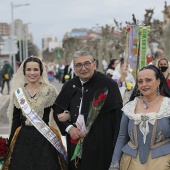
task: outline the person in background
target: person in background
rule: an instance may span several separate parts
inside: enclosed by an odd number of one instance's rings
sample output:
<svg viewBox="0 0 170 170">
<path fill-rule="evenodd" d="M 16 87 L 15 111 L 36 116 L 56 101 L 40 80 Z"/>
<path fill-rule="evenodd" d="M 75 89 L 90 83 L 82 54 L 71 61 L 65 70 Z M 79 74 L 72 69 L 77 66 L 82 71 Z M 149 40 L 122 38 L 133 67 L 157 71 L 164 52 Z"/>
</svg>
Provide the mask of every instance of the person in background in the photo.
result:
<svg viewBox="0 0 170 170">
<path fill-rule="evenodd" d="M 68 158 L 69 162 L 69 170 L 108 170 L 110 164 L 113 151 L 119 129 L 119 125 L 121 117 L 121 113 L 122 101 L 120 93 L 117 84 L 111 79 L 105 75 L 100 72 L 96 71 L 96 62 L 92 54 L 88 51 L 81 51 L 83 50 L 74 52 L 73 63 L 74 70 L 77 76 L 70 80 L 65 83 L 62 88 L 56 100 L 56 108 L 55 113 L 58 114 L 58 119 L 57 123 L 62 134 L 66 135 L 67 145 Z M 83 140 L 82 145 L 83 149 L 81 158 L 77 156 L 75 159 L 71 160 L 75 150 L 76 145 L 80 139 Z M 70 112 L 70 120 L 63 122 L 63 116 L 60 115 L 64 113 L 64 111 Z M 90 123 L 92 123 L 91 129 L 87 135 L 85 129 L 89 127 Z M 103 100 L 106 99 L 103 105 L 101 107 L 102 100 L 100 104 L 97 102 L 101 99 Z M 98 114 L 97 118 L 94 121 L 93 117 Z M 98 107 L 94 109 L 92 113 L 90 108 L 93 108 Z"/>
<path fill-rule="evenodd" d="M 98 59 L 94 59 L 96 62 L 96 70 L 100 69 L 99 68 L 99 60 Z"/>
<path fill-rule="evenodd" d="M 62 81 L 63 84 L 70 79 L 70 78 L 69 69 L 68 71 L 70 63 L 71 62 L 67 61 L 66 62 L 64 69 Z"/>
<path fill-rule="evenodd" d="M 4 61 L 4 66 L 2 68 L 1 73 L 2 79 L 2 83 L 1 94 L 3 94 L 4 86 L 6 82 L 7 84 L 7 90 L 8 90 L 7 94 L 9 95 L 10 91 L 10 81 L 12 77 L 13 73 L 13 69 L 9 63 L 8 61 Z"/>
<path fill-rule="evenodd" d="M 53 110 L 55 105 L 54 103 L 58 94 L 54 86 L 49 83 L 47 77 L 46 69 L 40 59 L 34 56 L 32 56 L 24 60 L 17 72 L 14 76 L 12 82 L 12 88 L 10 96 L 10 102 L 8 110 L 8 115 L 11 128 L 11 131 L 9 139 L 10 146 L 4 162 L 2 170 L 63 170 L 67 170 L 66 156 L 66 152 L 61 140 L 59 132 L 53 128 L 49 126 L 49 119 L 51 111 Z"/>
<path fill-rule="evenodd" d="M 22 62 L 17 61 L 16 64 L 16 71 L 17 71 L 22 63 Z"/>
<path fill-rule="evenodd" d="M 163 50 L 160 49 L 156 51 L 154 55 L 154 59 L 153 57 L 154 60 L 150 63 L 149 64 L 149 65 L 152 64 L 155 66 L 157 66 L 159 59 L 163 58 L 164 57 L 164 53 Z"/>
<path fill-rule="evenodd" d="M 112 59 L 110 62 L 106 71 L 106 75 L 110 77 L 112 77 L 116 67 L 119 63 L 119 60 L 117 59 Z"/>
<path fill-rule="evenodd" d="M 104 59 L 103 58 L 102 63 L 104 74 L 106 73 L 106 69 L 108 68 L 108 64 L 106 60 Z"/>
<path fill-rule="evenodd" d="M 161 58 L 158 62 L 158 67 L 161 71 L 165 77 L 166 80 L 168 84 L 169 89 L 170 87 L 170 73 L 168 71 L 169 66 L 168 61 L 166 58 Z"/>
<path fill-rule="evenodd" d="M 127 102 L 129 99 L 131 95 L 132 91 L 135 86 L 135 80 L 132 74 L 131 75 L 131 71 L 132 71 L 127 63 L 124 63 L 124 60 L 121 60 L 121 61 L 117 66 L 113 74 L 112 79 L 117 82 L 118 86 L 119 86 L 119 90 L 120 90 L 123 101 L 123 104 L 127 103 Z"/>
<path fill-rule="evenodd" d="M 70 79 L 74 78 L 76 75 L 74 71 L 74 65 L 73 60 L 72 60 L 68 68 L 69 76 L 70 74 Z"/>
<path fill-rule="evenodd" d="M 58 77 L 59 83 L 62 83 L 62 80 L 64 72 L 64 67 L 65 69 L 64 63 L 63 65 L 60 61 L 58 69 Z"/>
<path fill-rule="evenodd" d="M 170 92 L 166 82 L 165 78 L 162 73 L 158 68 L 153 65 L 149 65 L 139 70 L 137 77 L 137 81 L 136 85 L 129 102 L 123 107 L 123 116 L 122 116 L 119 134 L 112 159 L 111 165 L 109 170 L 118 170 L 116 169 L 125 170 L 167 170 L 168 163 L 170 159 L 170 122 L 169 124 L 170 116 Z M 160 89 L 164 90 L 163 91 L 164 95 L 160 94 Z"/>
<path fill-rule="evenodd" d="M 56 67 L 54 63 L 49 63 L 46 70 L 47 70 L 47 74 L 48 78 L 49 81 L 53 81 L 56 75 Z"/>
</svg>

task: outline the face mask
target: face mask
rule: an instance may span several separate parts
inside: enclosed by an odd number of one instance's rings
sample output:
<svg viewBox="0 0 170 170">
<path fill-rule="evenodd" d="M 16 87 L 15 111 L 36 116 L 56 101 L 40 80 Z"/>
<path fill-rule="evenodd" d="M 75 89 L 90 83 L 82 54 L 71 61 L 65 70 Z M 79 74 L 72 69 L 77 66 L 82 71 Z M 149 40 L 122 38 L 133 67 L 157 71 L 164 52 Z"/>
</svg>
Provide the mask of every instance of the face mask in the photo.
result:
<svg viewBox="0 0 170 170">
<path fill-rule="evenodd" d="M 167 66 L 163 66 L 158 68 L 163 72 L 164 72 L 169 68 Z"/>
</svg>

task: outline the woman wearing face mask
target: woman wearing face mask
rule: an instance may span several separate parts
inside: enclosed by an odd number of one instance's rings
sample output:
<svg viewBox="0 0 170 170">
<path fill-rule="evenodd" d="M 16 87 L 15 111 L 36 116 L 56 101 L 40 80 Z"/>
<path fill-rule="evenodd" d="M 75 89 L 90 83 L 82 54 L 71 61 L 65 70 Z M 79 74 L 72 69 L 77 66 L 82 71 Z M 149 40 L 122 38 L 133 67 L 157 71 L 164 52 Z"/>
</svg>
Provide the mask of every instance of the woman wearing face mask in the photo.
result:
<svg viewBox="0 0 170 170">
<path fill-rule="evenodd" d="M 170 73 L 168 71 L 169 63 L 168 65 L 168 60 L 165 58 L 161 58 L 158 62 L 158 68 L 160 69 L 164 76 L 167 82 L 169 89 L 170 87 Z"/>
</svg>

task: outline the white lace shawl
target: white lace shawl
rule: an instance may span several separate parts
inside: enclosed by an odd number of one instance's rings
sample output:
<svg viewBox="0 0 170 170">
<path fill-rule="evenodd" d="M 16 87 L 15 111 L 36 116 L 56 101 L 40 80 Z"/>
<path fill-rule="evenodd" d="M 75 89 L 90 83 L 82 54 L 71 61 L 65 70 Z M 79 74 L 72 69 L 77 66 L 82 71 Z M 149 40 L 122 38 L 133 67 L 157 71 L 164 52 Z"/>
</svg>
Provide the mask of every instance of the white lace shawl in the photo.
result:
<svg viewBox="0 0 170 170">
<path fill-rule="evenodd" d="M 33 98 L 31 98 L 30 94 L 29 94 L 25 88 L 26 87 L 22 87 L 23 91 L 24 94 L 31 108 L 36 111 L 36 113 L 41 117 L 39 118 L 43 118 L 44 113 L 44 109 L 49 107 L 53 105 L 56 99 L 57 95 L 55 87 L 49 86 L 48 86 L 45 84 L 41 84 L 40 88 L 35 97 Z M 17 99 L 15 95 L 14 94 L 13 100 L 13 104 L 14 104 L 16 108 L 20 109 L 20 106 Z M 32 123 L 27 119 L 26 118 L 25 124 L 31 126 L 32 126 Z M 22 114 L 25 116 L 23 112 Z"/>
<path fill-rule="evenodd" d="M 28 59 L 24 60 L 19 68 L 12 79 L 11 86 L 10 98 L 10 102 L 7 111 L 7 115 L 9 119 L 9 129 L 11 130 L 13 115 L 13 113 L 14 105 L 18 106 L 17 105 L 14 98 L 14 91 L 20 87 L 24 87 L 24 86 L 26 82 L 25 75 L 23 73 L 23 68 L 24 62 Z M 43 72 L 40 78 L 40 82 L 42 83 L 42 88 L 48 90 L 46 89 L 51 89 L 50 91 L 52 92 L 50 97 L 52 98 L 47 100 L 49 100 L 48 104 L 44 105 L 43 104 L 43 103 L 40 104 L 40 101 L 39 104 L 41 105 L 39 105 L 40 109 L 42 106 L 42 109 L 46 107 L 47 105 L 47 107 L 51 106 L 54 102 L 58 94 L 58 93 L 55 87 L 51 84 L 49 82 L 47 78 L 47 74 L 45 66 L 41 60 L 43 67 Z M 42 95 L 41 98 L 44 94 L 44 91 L 41 95 Z M 32 56 L 30 57 L 34 57 L 36 56 Z M 39 110 L 38 108 L 37 111 Z"/>
<path fill-rule="evenodd" d="M 156 119 L 161 119 L 165 117 L 169 117 L 170 115 L 170 98 L 166 97 L 164 97 L 162 102 L 161 105 L 159 112 L 155 112 L 145 113 L 146 114 L 140 113 L 136 114 L 135 112 L 135 108 L 137 103 L 139 99 L 140 98 L 136 98 L 132 101 L 126 104 L 122 109 L 122 110 L 127 117 L 131 120 L 134 120 L 134 124 L 139 125 L 140 130 L 143 135 L 143 140 L 144 144 L 146 141 L 146 137 L 149 132 L 149 127 L 148 123 L 152 124 L 153 126 L 155 123 Z"/>
</svg>

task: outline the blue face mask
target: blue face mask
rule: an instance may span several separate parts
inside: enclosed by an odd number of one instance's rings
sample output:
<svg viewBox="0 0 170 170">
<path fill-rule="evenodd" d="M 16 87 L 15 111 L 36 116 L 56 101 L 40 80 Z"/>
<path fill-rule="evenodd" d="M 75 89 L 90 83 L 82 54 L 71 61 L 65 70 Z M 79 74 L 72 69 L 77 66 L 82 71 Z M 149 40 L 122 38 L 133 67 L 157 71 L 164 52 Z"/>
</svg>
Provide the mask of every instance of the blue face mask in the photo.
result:
<svg viewBox="0 0 170 170">
<path fill-rule="evenodd" d="M 162 71 L 160 72 L 164 72 L 169 68 L 167 66 L 162 66 L 158 68 Z"/>
</svg>

